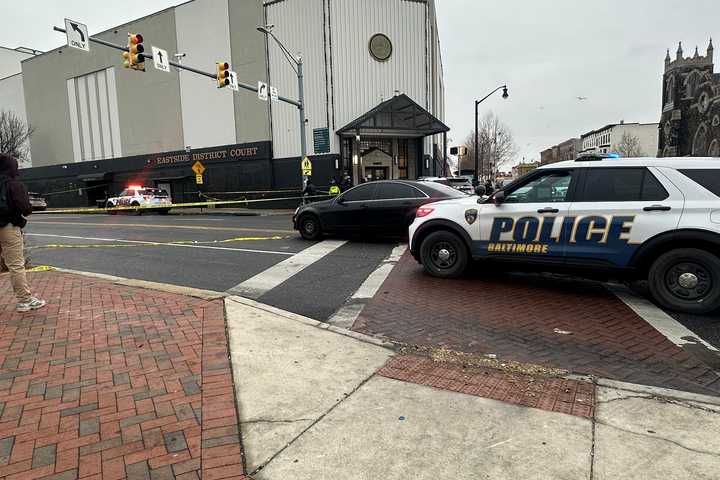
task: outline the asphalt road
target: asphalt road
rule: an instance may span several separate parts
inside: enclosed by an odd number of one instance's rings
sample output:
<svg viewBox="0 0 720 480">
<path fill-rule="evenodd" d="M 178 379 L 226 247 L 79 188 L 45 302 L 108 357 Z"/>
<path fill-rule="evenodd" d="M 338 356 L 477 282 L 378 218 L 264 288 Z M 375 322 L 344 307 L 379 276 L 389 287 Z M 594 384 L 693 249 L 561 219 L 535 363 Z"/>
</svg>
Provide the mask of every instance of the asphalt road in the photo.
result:
<svg viewBox="0 0 720 480">
<path fill-rule="evenodd" d="M 33 215 L 26 231 L 30 259 L 33 265 L 45 265 L 224 292 L 251 284 L 255 290 L 260 284 L 260 291 L 254 296 L 258 301 L 322 321 L 328 320 L 381 264 L 397 245 L 396 241 L 356 241 L 332 240 L 317 244 L 302 240 L 292 228 L 291 219 L 288 215 L 248 217 L 222 216 L 197 216 L 61 215 Z M 684 315 L 666 312 L 706 341 L 720 348 L 720 312 L 706 316 Z M 288 262 L 306 264 L 303 268 L 285 267 Z"/>
<path fill-rule="evenodd" d="M 302 240 L 292 228 L 290 216 L 237 217 L 233 216 L 129 216 L 35 215 L 25 230 L 32 265 L 45 265 L 224 292 L 241 284 L 312 247 L 313 243 Z M 319 320 L 327 320 L 391 252 L 398 242 L 389 241 L 368 243 L 356 241 L 343 243 L 336 250 L 310 258 L 313 263 L 290 277 L 270 278 L 271 289 L 261 295 L 258 301 Z"/>
</svg>

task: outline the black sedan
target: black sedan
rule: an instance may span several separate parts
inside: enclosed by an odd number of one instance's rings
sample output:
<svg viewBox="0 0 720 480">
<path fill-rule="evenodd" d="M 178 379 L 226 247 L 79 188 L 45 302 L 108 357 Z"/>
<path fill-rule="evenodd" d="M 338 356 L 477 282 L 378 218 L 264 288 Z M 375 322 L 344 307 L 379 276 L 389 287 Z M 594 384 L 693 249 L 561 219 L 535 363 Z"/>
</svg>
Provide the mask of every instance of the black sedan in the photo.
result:
<svg viewBox="0 0 720 480">
<path fill-rule="evenodd" d="M 357 186 L 332 199 L 309 204 L 299 207 L 293 218 L 294 227 L 306 240 L 316 240 L 325 234 L 367 234 L 391 237 L 407 235 L 407 229 L 414 219 L 418 207 L 428 203 L 454 198 L 465 197 L 464 193 L 447 186 L 436 183 L 396 180 L 371 182 Z"/>
</svg>

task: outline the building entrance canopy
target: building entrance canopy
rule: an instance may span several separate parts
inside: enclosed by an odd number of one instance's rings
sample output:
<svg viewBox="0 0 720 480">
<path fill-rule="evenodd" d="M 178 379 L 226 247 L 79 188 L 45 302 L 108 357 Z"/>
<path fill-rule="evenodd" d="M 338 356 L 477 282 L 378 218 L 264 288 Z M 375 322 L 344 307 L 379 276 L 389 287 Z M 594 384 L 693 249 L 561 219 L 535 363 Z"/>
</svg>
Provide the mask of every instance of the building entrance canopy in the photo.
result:
<svg viewBox="0 0 720 480">
<path fill-rule="evenodd" d="M 342 136 L 352 136 L 356 135 L 377 137 L 418 138 L 448 132 L 449 128 L 439 120 L 405 94 L 400 94 L 384 102 L 336 132 Z"/>
</svg>

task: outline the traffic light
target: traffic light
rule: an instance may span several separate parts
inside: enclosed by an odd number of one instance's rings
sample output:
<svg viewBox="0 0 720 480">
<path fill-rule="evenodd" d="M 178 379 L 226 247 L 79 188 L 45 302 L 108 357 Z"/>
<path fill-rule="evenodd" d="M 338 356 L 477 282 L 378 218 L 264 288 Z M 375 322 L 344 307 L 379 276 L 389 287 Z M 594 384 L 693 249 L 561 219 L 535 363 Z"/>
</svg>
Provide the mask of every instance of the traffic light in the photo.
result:
<svg viewBox="0 0 720 480">
<path fill-rule="evenodd" d="M 128 40 L 127 47 L 128 51 L 123 52 L 124 63 L 124 67 L 136 70 L 145 71 L 145 61 L 143 41 L 144 41 L 142 34 L 136 34 L 128 33 Z"/>
<path fill-rule="evenodd" d="M 230 67 L 229 63 L 225 62 L 216 62 L 217 74 L 217 82 L 218 88 L 222 88 L 230 84 L 230 78 L 229 80 L 230 73 L 229 71 Z"/>
</svg>

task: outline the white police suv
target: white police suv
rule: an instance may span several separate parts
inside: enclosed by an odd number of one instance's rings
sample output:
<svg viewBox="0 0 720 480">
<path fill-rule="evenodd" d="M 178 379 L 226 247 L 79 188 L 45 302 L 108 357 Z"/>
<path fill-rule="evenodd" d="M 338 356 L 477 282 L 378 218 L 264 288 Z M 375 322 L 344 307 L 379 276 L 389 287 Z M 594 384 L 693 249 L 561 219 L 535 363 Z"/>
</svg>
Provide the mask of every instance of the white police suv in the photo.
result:
<svg viewBox="0 0 720 480">
<path fill-rule="evenodd" d="M 165 190 L 135 185 L 131 185 L 120 193 L 117 197 L 108 198 L 106 202 L 106 208 L 111 209 L 117 207 L 141 207 L 148 208 L 164 215 L 168 214 L 172 206 L 171 198 Z M 110 210 L 110 214 L 117 214 L 118 210 Z M 138 209 L 136 213 L 140 214 L 142 210 Z"/>
<path fill-rule="evenodd" d="M 544 166 L 508 185 L 489 198 L 467 197 L 428 204 L 418 209 L 416 218 L 409 229 L 410 251 L 430 275 L 445 278 L 457 277 L 463 272 L 471 259 L 489 259 L 584 271 L 600 272 L 631 280 L 648 279 L 650 293 L 659 304 L 670 309 L 694 313 L 706 313 L 720 308 L 720 158 L 657 158 L 626 159 L 586 156 L 578 159 Z"/>
</svg>

